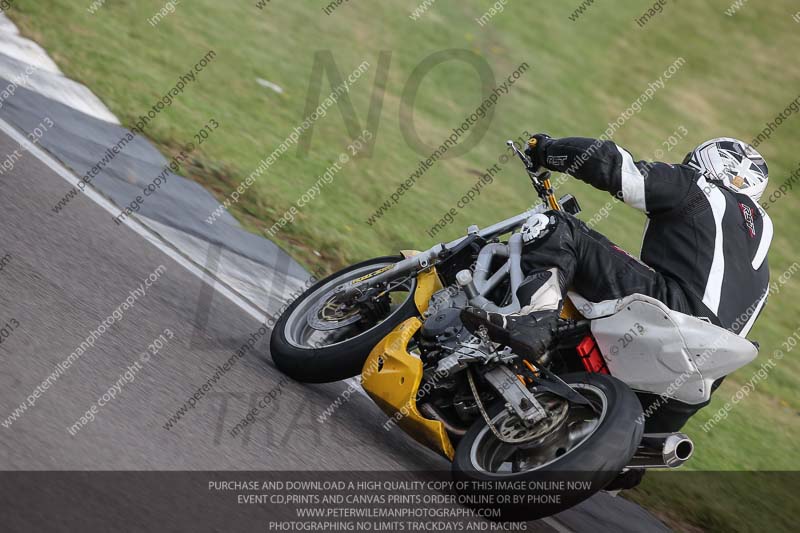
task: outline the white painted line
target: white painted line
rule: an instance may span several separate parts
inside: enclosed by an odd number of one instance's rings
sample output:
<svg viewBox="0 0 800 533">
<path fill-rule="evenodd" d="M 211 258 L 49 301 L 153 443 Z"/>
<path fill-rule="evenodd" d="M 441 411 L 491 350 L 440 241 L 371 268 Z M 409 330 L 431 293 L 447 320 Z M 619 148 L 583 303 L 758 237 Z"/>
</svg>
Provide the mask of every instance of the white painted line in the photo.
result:
<svg viewBox="0 0 800 533">
<path fill-rule="evenodd" d="M 205 276 L 210 275 L 215 279 L 214 289 L 234 304 L 260 323 L 266 323 L 267 317 L 264 312 L 251 304 L 236 292 L 228 288 L 223 281 L 199 267 L 165 242 L 154 232 L 133 215 L 124 219 L 122 223 L 141 236 L 190 272 L 205 282 Z M 80 180 L 51 156 L 32 143 L 4 120 L 0 119 L 0 129 L 20 144 L 21 148 L 29 152 L 49 167 L 72 186 L 77 186 Z M 114 204 L 104 197 L 89 184 L 84 190 L 83 194 L 115 217 L 119 212 L 119 208 Z M 367 396 L 356 377 L 344 381 L 348 385 L 352 384 L 360 394 Z"/>
<path fill-rule="evenodd" d="M 0 13 L 0 33 L 6 34 L 8 36 L 19 35 L 19 31 L 13 22 L 7 17 L 5 13 Z"/>
<path fill-rule="evenodd" d="M 119 125 L 119 120 L 92 91 L 85 86 L 64 76 L 56 64 L 39 44 L 20 35 L 16 25 L 0 10 L 0 52 L 16 61 L 30 66 L 34 71 L 30 76 L 24 77 L 21 86 L 96 118 Z M 11 72 L 7 69 L 0 74 L 10 81 L 22 72 Z M 26 71 L 24 66 L 21 70 Z"/>
<path fill-rule="evenodd" d="M 128 217 L 121 223 L 138 234 L 187 270 L 205 282 L 208 273 L 194 264 L 172 247 L 167 244 L 155 233 L 137 219 L 133 217 Z M 76 187 L 80 180 L 51 156 L 32 143 L 23 135 L 5 121 L 0 118 L 0 130 L 6 133 L 19 144 L 21 148 L 27 151 L 49 167 L 69 184 Z M 234 304 L 253 318 L 262 323 L 266 322 L 267 318 L 263 312 L 246 301 L 234 291 L 230 290 L 215 277 L 214 288 Z M 119 208 L 94 189 L 91 184 L 84 189 L 83 194 L 105 210 L 113 216 L 118 214 Z"/>
<path fill-rule="evenodd" d="M 3 37 L 0 41 L 0 52 L 18 61 L 28 64 L 52 74 L 62 75 L 58 67 L 43 48 L 38 44 L 20 35 L 18 30 L 13 22 L 2 12 L 0 12 L 0 31 L 2 31 Z"/>
</svg>

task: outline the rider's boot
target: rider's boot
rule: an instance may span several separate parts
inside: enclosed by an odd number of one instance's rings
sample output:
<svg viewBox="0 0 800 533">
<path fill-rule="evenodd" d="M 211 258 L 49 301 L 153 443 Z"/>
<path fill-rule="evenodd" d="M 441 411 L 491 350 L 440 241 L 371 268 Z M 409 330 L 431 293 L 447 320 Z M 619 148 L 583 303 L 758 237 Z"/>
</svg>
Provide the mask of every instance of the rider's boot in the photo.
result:
<svg viewBox="0 0 800 533">
<path fill-rule="evenodd" d="M 516 295 L 523 306 L 517 313 L 506 315 L 488 312 L 482 309 L 471 307 L 464 308 L 461 313 L 461 319 L 469 331 L 474 334 L 482 327 L 486 329 L 489 337 L 492 341 L 508 346 L 517 354 L 534 361 L 544 354 L 550 346 L 555 336 L 563 298 L 557 268 L 530 272 L 519 288 Z"/>
<path fill-rule="evenodd" d="M 498 313 L 490 313 L 478 308 L 468 307 L 462 310 L 460 317 L 466 328 L 474 334 L 484 327 L 489 337 L 493 342 L 508 346 L 516 353 L 528 359 L 535 360 L 545 353 L 552 343 L 557 329 L 559 314 L 557 310 L 550 310 L 536 311 L 522 315 L 505 315 Z"/>
</svg>

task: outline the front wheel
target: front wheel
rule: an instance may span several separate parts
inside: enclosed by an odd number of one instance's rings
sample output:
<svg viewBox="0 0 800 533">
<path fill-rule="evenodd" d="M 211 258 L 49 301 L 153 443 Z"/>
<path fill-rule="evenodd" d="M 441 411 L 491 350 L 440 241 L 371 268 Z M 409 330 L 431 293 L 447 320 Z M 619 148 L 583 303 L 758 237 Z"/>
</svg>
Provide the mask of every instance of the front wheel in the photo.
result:
<svg viewBox="0 0 800 533">
<path fill-rule="evenodd" d="M 596 408 L 571 403 L 547 393 L 535 395 L 550 414 L 549 418 L 531 427 L 527 427 L 501 404 L 495 404 L 486 412 L 502 440 L 497 437 L 481 416 L 459 442 L 453 464 L 453 474 L 457 481 L 467 481 L 464 492 L 467 499 L 483 496 L 481 507 L 498 513 L 485 515 L 500 521 L 533 520 L 557 513 L 576 505 L 607 486 L 627 465 L 637 450 L 643 431 L 642 410 L 637 397 L 623 382 L 608 375 L 578 373 L 562 376 L 563 380 L 592 403 Z"/>
<path fill-rule="evenodd" d="M 392 282 L 381 290 L 381 294 L 367 304 L 355 305 L 338 301 L 333 291 L 337 287 L 390 267 L 404 258 L 399 255 L 372 259 L 348 267 L 316 283 L 296 299 L 277 321 L 271 336 L 270 347 L 272 358 L 279 370 L 300 382 L 319 383 L 338 381 L 359 374 L 367 357 L 374 346 L 399 324 L 417 313 L 414 297 L 417 282 L 415 276 Z"/>
</svg>

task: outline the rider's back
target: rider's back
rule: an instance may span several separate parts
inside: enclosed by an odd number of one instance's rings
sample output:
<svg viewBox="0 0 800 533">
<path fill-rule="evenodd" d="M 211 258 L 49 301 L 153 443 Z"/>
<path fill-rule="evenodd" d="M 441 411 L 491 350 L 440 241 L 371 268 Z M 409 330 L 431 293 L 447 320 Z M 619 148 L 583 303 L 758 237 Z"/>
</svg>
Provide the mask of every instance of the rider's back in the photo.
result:
<svg viewBox="0 0 800 533">
<path fill-rule="evenodd" d="M 682 168 L 695 174 L 696 180 L 680 203 L 669 211 L 650 215 L 642 244 L 641 259 L 654 269 L 671 278 L 683 287 L 698 315 L 707 315 L 707 309 L 717 316 L 722 326 L 745 336 L 765 302 L 769 283 L 769 270 L 766 256 L 772 234 L 772 224 L 767 214 L 748 197 L 710 183 L 689 167 Z"/>
</svg>

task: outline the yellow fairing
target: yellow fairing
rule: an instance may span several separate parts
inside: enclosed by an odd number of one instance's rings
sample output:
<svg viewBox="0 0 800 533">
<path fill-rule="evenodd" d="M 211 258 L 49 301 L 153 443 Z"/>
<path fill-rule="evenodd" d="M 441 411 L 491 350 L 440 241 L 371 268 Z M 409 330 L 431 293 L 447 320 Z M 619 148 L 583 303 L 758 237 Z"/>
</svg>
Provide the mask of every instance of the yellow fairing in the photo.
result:
<svg viewBox="0 0 800 533">
<path fill-rule="evenodd" d="M 367 359 L 362 370 L 362 384 L 364 389 L 378 406 L 407 433 L 419 442 L 451 460 L 454 456 L 454 449 L 444 426 L 441 422 L 424 418 L 417 409 L 416 398 L 423 375 L 423 366 L 421 360 L 408 352 L 408 342 L 423 324 L 419 318 L 412 317 L 400 324 L 374 347 Z M 443 287 L 435 270 L 432 268 L 418 275 L 414 299 L 418 311 L 422 314 L 427 309 L 431 296 Z M 567 299 L 561 316 L 578 318 L 580 315 Z M 415 252 L 403 251 L 406 256 L 414 255 Z"/>
<path fill-rule="evenodd" d="M 581 314 L 568 297 L 566 297 L 564 303 L 560 316 L 566 319 L 579 319 L 583 318 Z"/>
<path fill-rule="evenodd" d="M 417 287 L 414 296 L 415 304 L 421 315 L 427 310 L 431 296 L 436 292 L 443 288 L 435 268 L 431 267 L 417 275 Z M 407 258 L 417 255 L 421 252 L 414 250 L 404 250 L 400 253 Z"/>
<path fill-rule="evenodd" d="M 407 347 L 410 340 L 422 324 L 420 319 L 413 317 L 400 324 L 374 347 L 364 365 L 362 372 L 362 384 L 364 389 L 380 408 L 407 433 L 417 441 L 452 460 L 454 456 L 454 450 L 443 424 L 437 421 L 426 419 L 419 412 L 415 401 L 423 375 L 423 365 L 419 358 L 409 353 Z M 421 313 L 425 310 L 433 293 L 442 287 L 434 268 L 418 276 L 417 288 L 414 296 L 416 304 Z"/>
<path fill-rule="evenodd" d="M 424 313 L 428 308 L 432 295 L 443 288 L 435 269 L 432 268 L 417 275 L 417 287 L 415 291 L 414 298 L 415 304 L 420 314 Z"/>
</svg>

